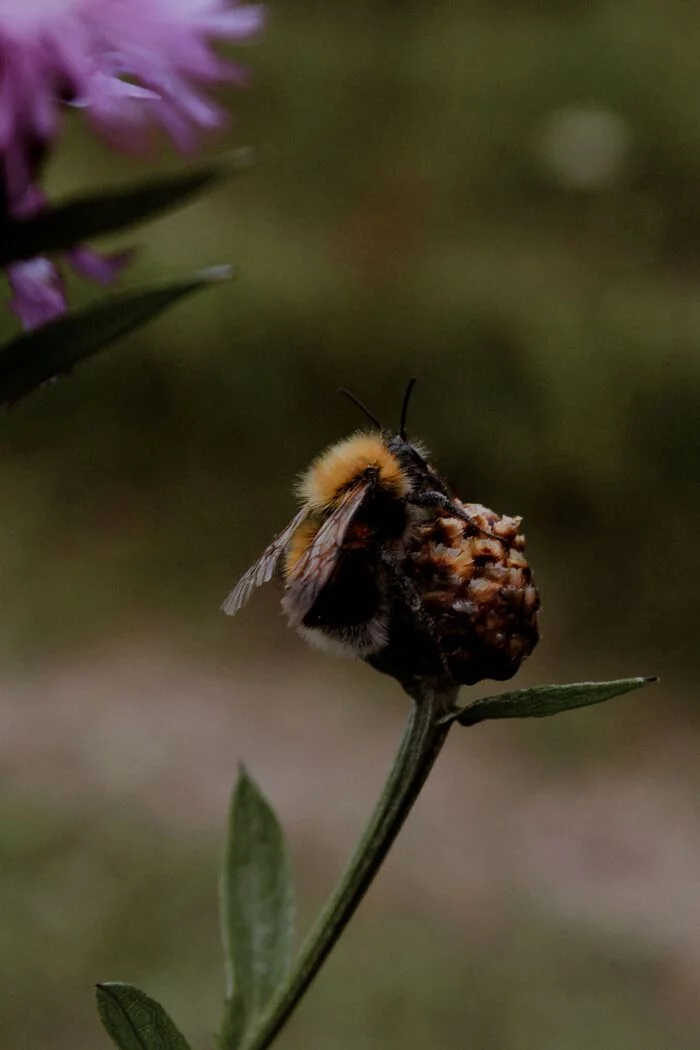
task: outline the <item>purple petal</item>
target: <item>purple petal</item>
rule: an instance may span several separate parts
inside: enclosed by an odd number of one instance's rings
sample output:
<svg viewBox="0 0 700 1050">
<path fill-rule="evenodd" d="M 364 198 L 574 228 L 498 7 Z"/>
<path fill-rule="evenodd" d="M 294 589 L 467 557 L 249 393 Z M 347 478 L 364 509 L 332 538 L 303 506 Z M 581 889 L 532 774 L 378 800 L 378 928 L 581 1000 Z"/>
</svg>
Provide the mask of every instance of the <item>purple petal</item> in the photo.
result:
<svg viewBox="0 0 700 1050">
<path fill-rule="evenodd" d="M 82 276 L 103 285 L 110 284 L 133 259 L 135 254 L 133 250 L 125 250 L 108 256 L 81 245 L 64 253 L 67 260 L 74 270 Z"/>
<path fill-rule="evenodd" d="M 163 125 L 180 143 L 189 142 L 197 128 L 217 126 L 221 123 L 215 107 L 202 97 L 196 105 L 196 86 L 241 78 L 234 64 L 226 62 L 211 46 L 218 40 L 250 41 L 264 25 L 264 7 L 220 0 L 86 0 L 34 4 L 36 0 L 17 0 L 15 5 L 0 2 L 0 153 L 30 151 L 36 141 L 49 141 L 56 135 L 59 115 L 65 103 L 86 109 L 94 123 L 109 129 L 121 146 L 130 146 L 131 132 L 149 118 Z M 171 108 L 163 120 L 153 91 Z M 191 126 L 186 132 L 171 115 L 176 109 Z"/>
<path fill-rule="evenodd" d="M 264 27 L 266 20 L 265 8 L 260 5 L 249 5 L 235 10 L 212 14 L 202 17 L 201 22 L 205 31 L 214 35 L 219 35 L 234 40 L 246 40 L 259 34 Z"/>
<path fill-rule="evenodd" d="M 7 273 L 9 282 L 14 294 L 9 307 L 20 319 L 25 328 L 30 329 L 38 327 L 62 316 L 66 311 L 66 301 L 63 282 L 57 267 L 43 256 L 30 260 L 17 263 L 9 267 Z"/>
</svg>

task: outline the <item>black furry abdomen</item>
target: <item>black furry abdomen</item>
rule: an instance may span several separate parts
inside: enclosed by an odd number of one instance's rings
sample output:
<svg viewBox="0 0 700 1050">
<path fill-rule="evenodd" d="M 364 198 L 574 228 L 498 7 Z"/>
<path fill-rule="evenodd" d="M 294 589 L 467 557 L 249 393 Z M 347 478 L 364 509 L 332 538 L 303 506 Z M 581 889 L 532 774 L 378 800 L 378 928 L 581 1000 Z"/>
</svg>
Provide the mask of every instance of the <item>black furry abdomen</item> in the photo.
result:
<svg viewBox="0 0 700 1050">
<path fill-rule="evenodd" d="M 347 530 L 333 573 L 302 622 L 305 627 L 335 631 L 367 625 L 380 613 L 385 589 L 384 570 L 380 555 L 384 545 L 397 539 L 406 528 L 406 510 L 404 502 L 379 487 L 370 492 Z"/>
<path fill-rule="evenodd" d="M 337 628 L 358 626 L 372 619 L 379 612 L 380 598 L 377 558 L 375 552 L 355 548 L 343 552 L 330 579 L 303 620 L 303 625 L 309 628 Z"/>
</svg>

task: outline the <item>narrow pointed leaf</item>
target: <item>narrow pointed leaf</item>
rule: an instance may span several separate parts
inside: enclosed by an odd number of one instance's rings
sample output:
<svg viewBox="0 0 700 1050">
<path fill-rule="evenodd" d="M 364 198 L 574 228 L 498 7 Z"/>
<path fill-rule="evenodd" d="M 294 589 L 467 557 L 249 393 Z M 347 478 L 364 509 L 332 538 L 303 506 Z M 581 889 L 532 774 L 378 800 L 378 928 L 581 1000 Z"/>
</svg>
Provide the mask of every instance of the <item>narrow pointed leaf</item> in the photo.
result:
<svg viewBox="0 0 700 1050">
<path fill-rule="evenodd" d="M 248 1028 L 248 1015 L 240 991 L 236 987 L 232 994 L 226 999 L 221 1027 L 218 1036 L 218 1045 L 221 1050 L 238 1050 L 243 1044 Z"/>
<path fill-rule="evenodd" d="M 472 725 L 487 719 L 541 717 L 556 714 L 563 711 L 592 705 L 636 689 L 658 680 L 654 677 L 635 677 L 605 682 L 588 682 L 560 685 L 549 685 L 520 690 L 480 699 L 447 715 L 442 722 L 456 721 L 463 725 Z"/>
<path fill-rule="evenodd" d="M 75 364 L 140 326 L 184 296 L 228 277 L 231 271 L 228 267 L 216 267 L 168 283 L 128 291 L 102 300 L 77 313 L 70 313 L 55 322 L 26 333 L 0 347 L 0 403 L 11 404 L 54 377 L 71 370 Z"/>
<path fill-rule="evenodd" d="M 187 1041 L 161 1005 L 141 991 L 126 983 L 111 982 L 97 985 L 96 992 L 99 1015 L 103 1025 L 115 1045 L 121 1050 L 190 1050 Z"/>
<path fill-rule="evenodd" d="M 252 154 L 250 150 L 241 149 L 228 156 L 175 174 L 142 181 L 121 188 L 83 196 L 56 206 L 32 219 L 4 224 L 0 228 L 0 268 L 20 259 L 26 259 L 52 251 L 67 249 L 99 235 L 116 232 L 151 218 L 175 206 L 227 177 L 245 170 L 251 166 Z"/>
<path fill-rule="evenodd" d="M 245 770 L 241 769 L 231 804 L 229 832 L 221 884 L 222 933 L 227 971 L 227 1003 L 221 1031 L 221 1043 L 225 1050 L 233 1050 L 285 977 L 289 967 L 293 929 L 294 907 L 291 869 L 282 829 L 271 807 Z"/>
</svg>

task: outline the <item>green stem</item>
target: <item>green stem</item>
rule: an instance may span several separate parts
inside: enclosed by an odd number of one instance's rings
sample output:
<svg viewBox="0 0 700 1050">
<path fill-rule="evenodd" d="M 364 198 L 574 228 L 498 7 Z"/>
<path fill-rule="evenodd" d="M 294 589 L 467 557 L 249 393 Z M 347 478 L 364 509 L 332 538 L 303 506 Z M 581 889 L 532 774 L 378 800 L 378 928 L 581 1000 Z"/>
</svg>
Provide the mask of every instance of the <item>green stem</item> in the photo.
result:
<svg viewBox="0 0 700 1050">
<path fill-rule="evenodd" d="M 454 706 L 456 691 L 445 692 L 426 686 L 420 699 L 414 701 L 391 771 L 371 819 L 338 885 L 320 914 L 302 947 L 287 981 L 273 998 L 244 1043 L 244 1050 L 267 1050 L 303 996 L 362 900 L 405 821 L 429 774 L 447 736 L 449 724 L 438 724 L 440 718 Z"/>
</svg>

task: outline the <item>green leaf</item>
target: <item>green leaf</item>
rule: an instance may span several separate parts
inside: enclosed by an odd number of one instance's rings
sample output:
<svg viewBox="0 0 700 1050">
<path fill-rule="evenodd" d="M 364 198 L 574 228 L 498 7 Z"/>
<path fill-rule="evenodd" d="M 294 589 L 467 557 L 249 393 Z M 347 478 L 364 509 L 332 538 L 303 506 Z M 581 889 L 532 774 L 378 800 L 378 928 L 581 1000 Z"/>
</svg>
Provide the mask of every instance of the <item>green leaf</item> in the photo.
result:
<svg viewBox="0 0 700 1050">
<path fill-rule="evenodd" d="M 239 989 L 235 988 L 232 995 L 228 997 L 225 1003 L 222 1025 L 218 1034 L 218 1044 L 221 1050 L 238 1050 L 242 1045 L 248 1029 L 246 1008 Z"/>
<path fill-rule="evenodd" d="M 222 932 L 227 974 L 227 1001 L 220 1037 L 223 1050 L 234 1050 L 287 974 L 291 955 L 294 904 L 291 869 L 282 829 L 271 807 L 245 770 L 241 769 L 230 808 L 229 831 L 221 883 L 221 906 Z"/>
<path fill-rule="evenodd" d="M 543 717 L 564 711 L 599 703 L 611 698 L 639 688 L 649 683 L 657 681 L 656 677 L 634 677 L 606 682 L 588 682 L 560 685 L 549 685 L 515 691 L 476 700 L 471 704 L 449 713 L 441 722 L 446 723 L 456 721 L 463 725 L 472 725 L 488 719 L 509 718 Z"/>
<path fill-rule="evenodd" d="M 12 404 L 52 377 L 71 370 L 76 363 L 93 354 L 118 338 L 139 327 L 182 297 L 230 276 L 230 267 L 216 267 L 168 283 L 128 291 L 102 300 L 80 312 L 68 314 L 54 322 L 24 334 L 0 347 L 0 403 Z"/>
<path fill-rule="evenodd" d="M 111 982 L 96 985 L 98 1011 L 103 1025 L 115 1045 L 121 1050 L 190 1050 L 187 1041 L 161 1005 L 141 991 L 127 983 Z"/>
<path fill-rule="evenodd" d="M 47 252 L 70 248 L 96 236 L 118 231 L 149 219 L 177 205 L 228 176 L 244 171 L 252 165 L 251 150 L 241 149 L 228 156 L 179 173 L 142 181 L 121 188 L 70 200 L 26 221 L 3 224 L 0 230 L 0 268 L 16 260 L 31 258 Z"/>
</svg>

